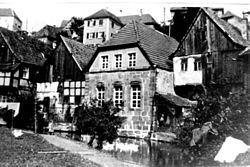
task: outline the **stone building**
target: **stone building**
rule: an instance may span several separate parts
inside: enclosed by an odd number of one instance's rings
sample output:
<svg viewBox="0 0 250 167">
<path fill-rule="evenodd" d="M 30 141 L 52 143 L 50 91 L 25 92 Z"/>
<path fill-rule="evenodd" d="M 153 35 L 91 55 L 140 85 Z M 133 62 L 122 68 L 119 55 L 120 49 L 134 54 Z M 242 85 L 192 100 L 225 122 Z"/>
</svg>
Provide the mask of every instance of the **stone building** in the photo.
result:
<svg viewBox="0 0 250 167">
<path fill-rule="evenodd" d="M 188 106 L 191 104 L 187 100 L 175 95 L 173 85 L 172 61 L 168 57 L 177 49 L 178 42 L 172 38 L 162 34 L 144 24 L 133 21 L 124 27 L 109 40 L 99 47 L 90 61 L 88 65 L 88 72 L 86 75 L 86 94 L 91 98 L 97 98 L 99 106 L 105 100 L 112 99 L 115 105 L 119 105 L 123 102 L 124 106 L 120 115 L 127 117 L 127 121 L 125 122 L 120 130 L 120 135 L 141 138 L 147 136 L 149 132 L 156 131 L 159 124 L 160 113 L 158 112 L 157 97 L 162 97 L 163 101 L 158 105 L 170 104 L 164 107 L 164 114 L 167 118 L 168 114 L 174 117 L 181 113 L 181 111 L 171 114 L 171 107 L 180 106 Z"/>
</svg>

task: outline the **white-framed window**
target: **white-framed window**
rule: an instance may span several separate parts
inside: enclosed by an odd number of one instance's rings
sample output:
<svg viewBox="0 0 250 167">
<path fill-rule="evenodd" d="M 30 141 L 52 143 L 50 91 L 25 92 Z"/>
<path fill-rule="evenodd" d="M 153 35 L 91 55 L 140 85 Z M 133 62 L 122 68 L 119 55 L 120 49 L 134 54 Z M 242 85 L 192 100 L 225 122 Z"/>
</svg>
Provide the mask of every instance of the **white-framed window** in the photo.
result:
<svg viewBox="0 0 250 167">
<path fill-rule="evenodd" d="M 114 105 L 116 106 L 120 106 L 122 104 L 123 98 L 123 93 L 122 86 L 120 85 L 115 85 L 114 87 L 114 91 L 113 95 Z"/>
<path fill-rule="evenodd" d="M 29 68 L 28 67 L 24 67 L 23 69 L 22 78 L 27 79 L 29 79 Z"/>
<path fill-rule="evenodd" d="M 10 84 L 11 73 L 9 72 L 0 72 L 0 86 L 9 86 Z"/>
<path fill-rule="evenodd" d="M 105 90 L 103 86 L 99 86 L 98 88 L 97 86 L 97 100 L 98 104 L 96 105 L 101 106 L 103 104 L 104 100 L 104 94 Z"/>
<path fill-rule="evenodd" d="M 117 68 L 121 68 L 122 66 L 122 54 L 116 54 L 115 57 L 115 67 Z"/>
<path fill-rule="evenodd" d="M 106 55 L 101 57 L 102 59 L 102 67 L 103 69 L 107 69 L 108 67 L 108 56 Z"/>
<path fill-rule="evenodd" d="M 138 85 L 131 85 L 131 108 L 140 108 L 141 106 L 141 87 L 138 83 Z"/>
<path fill-rule="evenodd" d="M 200 59 L 195 59 L 194 64 L 194 71 L 198 71 L 202 70 L 202 64 Z"/>
<path fill-rule="evenodd" d="M 89 28 L 90 25 L 90 21 L 89 20 L 87 24 Z"/>
<path fill-rule="evenodd" d="M 129 67 L 135 67 L 136 65 L 136 53 L 130 53 L 128 54 L 129 58 Z"/>
<path fill-rule="evenodd" d="M 181 62 L 181 71 L 187 71 L 187 67 L 188 63 L 187 65 L 187 59 L 182 59 Z"/>
</svg>

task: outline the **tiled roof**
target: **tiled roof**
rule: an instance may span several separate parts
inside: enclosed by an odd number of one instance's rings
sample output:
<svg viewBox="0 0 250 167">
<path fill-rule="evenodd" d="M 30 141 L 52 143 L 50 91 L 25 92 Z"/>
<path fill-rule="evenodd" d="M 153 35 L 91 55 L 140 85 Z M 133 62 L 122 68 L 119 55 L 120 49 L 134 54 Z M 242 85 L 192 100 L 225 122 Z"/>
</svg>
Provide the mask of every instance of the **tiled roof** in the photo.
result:
<svg viewBox="0 0 250 167">
<path fill-rule="evenodd" d="M 249 46 L 250 44 L 250 43 L 243 38 L 240 33 L 236 30 L 234 26 L 220 18 L 210 9 L 208 8 L 202 8 L 202 9 L 215 24 L 219 26 L 219 27 L 233 42 L 242 46 Z"/>
<path fill-rule="evenodd" d="M 144 24 L 133 21 L 124 27 L 116 34 L 109 40 L 103 44 L 100 48 L 111 46 L 114 46 L 130 44 L 138 44 L 138 45 L 141 49 L 145 51 L 146 55 L 145 55 L 152 64 L 166 69 L 170 69 L 170 68 L 167 64 L 168 61 L 169 63 L 169 57 L 176 49 L 178 45 L 178 42 L 174 39 L 159 32 L 149 27 Z"/>
<path fill-rule="evenodd" d="M 33 35 L 33 37 L 38 37 L 36 38 L 43 37 L 50 37 L 54 38 L 58 37 L 57 36 L 59 32 L 60 34 L 61 28 L 56 27 L 48 25 L 47 25 Z"/>
<path fill-rule="evenodd" d="M 116 22 L 122 25 L 122 23 L 119 18 L 110 12 L 105 9 L 102 9 L 97 12 L 83 19 L 86 20 L 97 19 L 104 18 L 108 18 L 112 19 Z"/>
<path fill-rule="evenodd" d="M 22 22 L 15 12 L 15 11 L 10 8 L 0 8 L 0 17 L 3 16 L 11 16 L 16 18 L 21 22 Z"/>
<path fill-rule="evenodd" d="M 51 53 L 51 48 L 50 48 L 42 42 L 30 37 L 26 36 L 22 36 L 15 32 L 0 27 L 0 42 L 5 42 L 8 46 L 10 50 L 16 57 L 19 61 L 23 63 L 36 65 L 41 66 L 42 66 L 45 61 L 44 54 L 46 55 Z"/>
<path fill-rule="evenodd" d="M 125 25 L 131 22 L 131 21 L 135 21 L 140 22 L 146 24 L 157 24 L 157 23 L 154 19 L 150 14 L 145 14 L 143 15 L 133 15 L 123 16 L 119 17 L 122 23 Z"/>
<path fill-rule="evenodd" d="M 60 27 L 64 28 L 68 23 L 70 20 L 62 20 Z"/>
<path fill-rule="evenodd" d="M 61 36 L 61 38 L 63 42 L 66 46 L 68 50 L 72 55 L 75 61 L 80 69 L 80 70 L 84 71 L 86 67 L 93 55 L 96 50 L 96 47 L 91 45 L 85 45 L 81 43 L 71 39 Z"/>
</svg>

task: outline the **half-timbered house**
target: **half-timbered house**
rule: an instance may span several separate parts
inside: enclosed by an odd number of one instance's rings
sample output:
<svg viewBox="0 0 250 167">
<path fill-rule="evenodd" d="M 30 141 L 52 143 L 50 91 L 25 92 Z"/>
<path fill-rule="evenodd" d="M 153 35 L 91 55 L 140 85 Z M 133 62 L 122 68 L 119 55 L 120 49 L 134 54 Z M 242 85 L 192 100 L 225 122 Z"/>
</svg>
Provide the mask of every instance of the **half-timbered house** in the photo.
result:
<svg viewBox="0 0 250 167">
<path fill-rule="evenodd" d="M 34 106 L 32 109 L 32 105 L 34 104 L 35 89 L 35 85 L 36 81 L 39 76 L 39 71 L 43 65 L 45 61 L 44 55 L 49 52 L 46 51 L 51 51 L 48 47 L 41 42 L 37 40 L 21 34 L 8 30 L 4 28 L 0 28 L 0 102 L 17 102 L 21 103 L 20 108 L 20 113 L 18 116 L 22 119 L 26 117 L 32 116 L 27 113 L 34 113 Z M 22 123 L 23 125 L 27 123 L 27 121 Z"/>
<path fill-rule="evenodd" d="M 209 8 L 200 8 L 199 12 L 180 43 L 173 59 L 174 64 L 175 86 L 176 93 L 185 97 L 192 98 L 196 93 L 194 92 L 200 92 L 204 91 L 203 86 L 211 84 L 219 86 L 230 86 L 234 91 L 241 89 L 243 86 L 243 61 L 237 61 L 237 56 L 250 44 L 247 40 L 243 38 L 241 32 L 235 27 L 217 16 L 215 12 Z"/>
<path fill-rule="evenodd" d="M 50 67 L 49 68 L 48 76 L 45 78 L 48 78 L 47 82 L 39 83 L 38 86 L 37 93 L 40 100 L 45 100 L 47 105 L 45 106 L 48 110 L 52 112 L 56 109 L 56 113 L 61 114 L 62 117 L 69 106 L 70 106 L 72 110 L 75 106 L 80 104 L 85 95 L 85 68 L 90 59 L 94 53 L 97 47 L 92 46 L 88 46 L 74 40 L 61 36 L 60 35 L 60 40 L 59 44 L 55 50 L 50 61 L 51 62 L 46 65 Z"/>
</svg>

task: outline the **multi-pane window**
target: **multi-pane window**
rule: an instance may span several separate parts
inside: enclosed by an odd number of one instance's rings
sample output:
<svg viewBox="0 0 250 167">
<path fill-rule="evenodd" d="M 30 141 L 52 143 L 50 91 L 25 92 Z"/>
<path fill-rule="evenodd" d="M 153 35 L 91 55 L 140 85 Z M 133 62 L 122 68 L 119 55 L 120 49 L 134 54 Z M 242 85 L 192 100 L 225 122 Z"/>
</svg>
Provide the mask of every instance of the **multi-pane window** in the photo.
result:
<svg viewBox="0 0 250 167">
<path fill-rule="evenodd" d="M 105 91 L 103 86 L 99 86 L 101 87 L 97 87 L 97 96 L 98 104 L 96 105 L 101 106 L 103 104 L 104 98 L 104 91 Z"/>
<path fill-rule="evenodd" d="M 198 71 L 202 70 L 202 64 L 200 59 L 196 59 L 194 62 L 194 71 Z"/>
<path fill-rule="evenodd" d="M 131 85 L 131 108 L 140 108 L 141 106 L 141 86 L 139 85 Z"/>
<path fill-rule="evenodd" d="M 108 56 L 102 56 L 102 67 L 103 69 L 107 69 L 108 67 Z"/>
<path fill-rule="evenodd" d="M 0 86 L 9 86 L 10 84 L 10 79 L 11 75 L 10 72 L 0 72 Z"/>
<path fill-rule="evenodd" d="M 81 99 L 84 97 L 85 93 L 84 90 L 85 92 L 85 82 L 83 81 L 65 81 L 63 85 L 63 91 L 64 99 L 64 103 L 68 103 L 79 104 L 81 103 Z"/>
<path fill-rule="evenodd" d="M 102 26 L 103 24 L 103 20 L 101 18 L 99 21 L 99 26 Z"/>
<path fill-rule="evenodd" d="M 129 58 L 129 67 L 135 67 L 136 65 L 136 53 L 130 53 L 128 54 Z"/>
<path fill-rule="evenodd" d="M 182 59 L 181 62 L 181 70 L 183 71 L 187 71 L 187 59 Z"/>
<path fill-rule="evenodd" d="M 122 86 L 120 85 L 116 85 L 114 88 L 114 95 L 113 93 L 114 105 L 117 106 L 118 106 L 122 104 L 123 96 Z"/>
<path fill-rule="evenodd" d="M 115 67 L 117 68 L 121 68 L 122 66 L 122 54 L 116 54 L 115 57 Z"/>
</svg>

